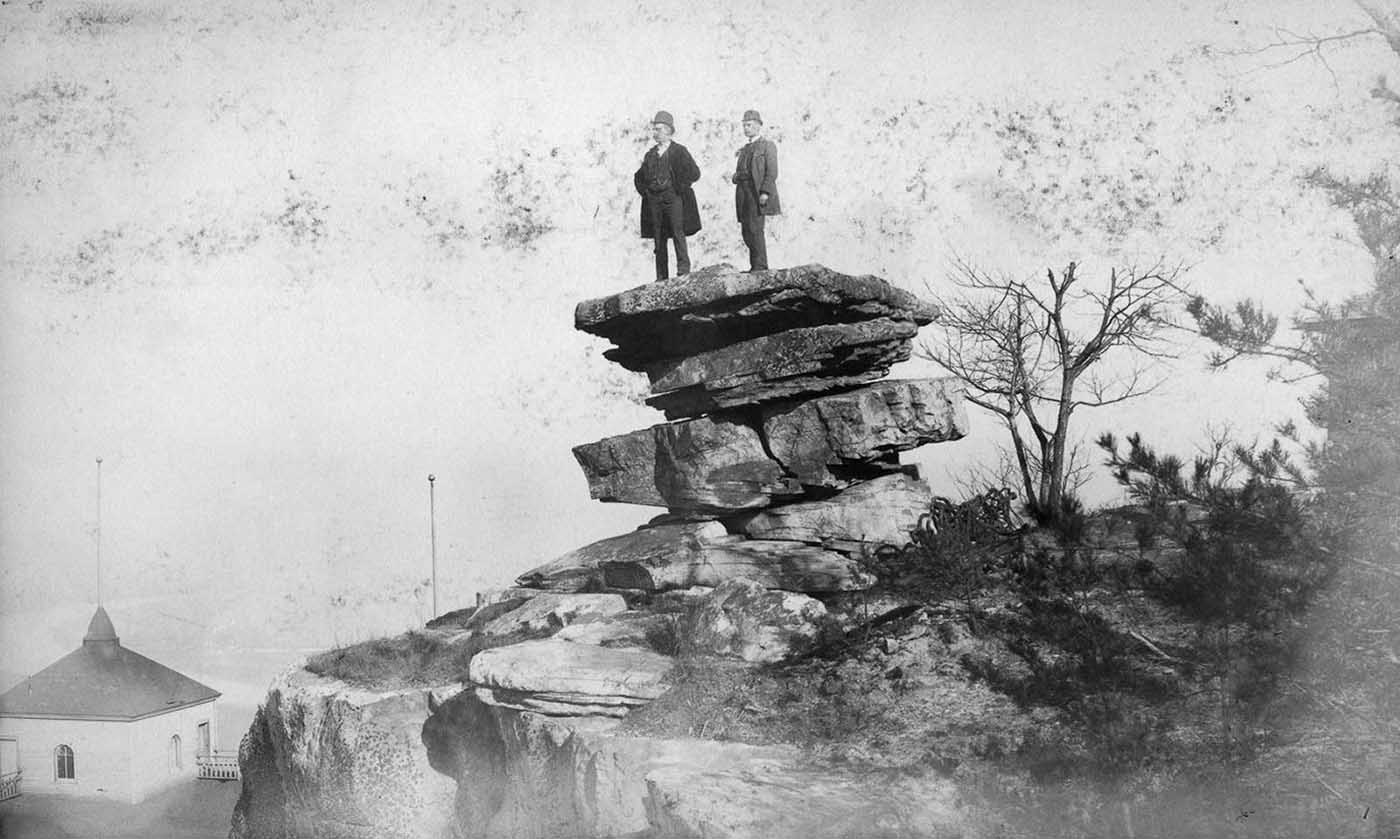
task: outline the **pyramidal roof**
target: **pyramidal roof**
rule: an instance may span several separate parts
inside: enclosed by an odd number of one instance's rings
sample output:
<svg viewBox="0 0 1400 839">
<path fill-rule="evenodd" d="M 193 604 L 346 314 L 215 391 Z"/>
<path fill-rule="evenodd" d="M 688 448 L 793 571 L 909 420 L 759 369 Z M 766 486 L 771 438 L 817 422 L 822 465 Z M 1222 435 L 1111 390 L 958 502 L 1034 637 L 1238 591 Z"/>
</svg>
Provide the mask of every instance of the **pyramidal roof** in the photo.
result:
<svg viewBox="0 0 1400 839">
<path fill-rule="evenodd" d="M 220 696 L 219 692 L 121 645 L 111 620 L 104 608 L 98 606 L 80 647 L 0 696 L 0 716 L 108 720 L 135 720 L 210 701 Z"/>
</svg>

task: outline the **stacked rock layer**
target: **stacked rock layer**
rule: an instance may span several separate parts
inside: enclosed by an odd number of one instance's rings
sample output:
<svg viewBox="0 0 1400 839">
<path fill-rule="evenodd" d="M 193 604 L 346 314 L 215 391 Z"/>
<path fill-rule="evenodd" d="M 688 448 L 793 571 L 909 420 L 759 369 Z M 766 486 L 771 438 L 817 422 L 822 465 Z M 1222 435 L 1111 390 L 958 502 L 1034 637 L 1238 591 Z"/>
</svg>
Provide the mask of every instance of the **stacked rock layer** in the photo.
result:
<svg viewBox="0 0 1400 839">
<path fill-rule="evenodd" d="M 620 716 L 660 695 L 671 661 L 658 637 L 688 650 L 758 661 L 777 661 L 812 639 L 825 612 L 821 598 L 870 586 L 858 558 L 884 544 L 903 545 L 931 500 L 931 491 L 899 454 L 926 444 L 960 439 L 968 429 L 960 388 L 950 379 L 888 380 L 889 366 L 910 357 L 916 330 L 936 317 L 935 307 L 875 277 L 843 275 L 818 265 L 738 274 L 710 269 L 578 304 L 575 327 L 613 342 L 605 357 L 650 379 L 653 404 L 669 421 L 574 448 L 594 499 L 662 508 L 663 512 L 642 528 L 576 549 L 517 578 L 517 587 L 497 595 L 495 635 L 527 627 L 522 616 L 552 620 L 553 637 L 504 646 L 474 657 L 469 676 L 475 695 L 486 704 L 559 716 Z M 602 596 L 617 597 L 605 615 L 593 600 Z"/>
<path fill-rule="evenodd" d="M 932 493 L 899 455 L 915 447 L 960 438 L 967 432 L 961 393 L 949 380 L 885 380 L 890 365 L 909 357 L 916 330 L 936 315 L 933 307 L 875 278 L 844 276 L 816 265 L 739 275 L 712 269 L 578 305 L 577 327 L 613 341 L 607 357 L 650 378 L 651 399 L 668 421 L 575 448 L 594 499 L 656 507 L 660 514 L 638 530 L 578 548 L 517 578 L 515 587 L 484 594 L 475 607 L 436 617 L 424 630 L 463 679 L 448 685 L 370 693 L 297 672 L 275 685 L 241 750 L 245 788 L 234 813 L 233 839 L 294 839 L 329 836 L 417 839 L 445 836 L 703 836 L 733 839 L 797 839 L 825 835 L 959 835 L 956 794 L 947 778 L 911 778 L 901 782 L 835 766 L 817 767 L 800 748 L 638 735 L 625 719 L 667 694 L 681 658 L 722 657 L 758 664 L 778 662 L 808 650 L 842 617 L 826 605 L 871 584 L 857 559 L 880 545 L 906 543 Z"/>
</svg>

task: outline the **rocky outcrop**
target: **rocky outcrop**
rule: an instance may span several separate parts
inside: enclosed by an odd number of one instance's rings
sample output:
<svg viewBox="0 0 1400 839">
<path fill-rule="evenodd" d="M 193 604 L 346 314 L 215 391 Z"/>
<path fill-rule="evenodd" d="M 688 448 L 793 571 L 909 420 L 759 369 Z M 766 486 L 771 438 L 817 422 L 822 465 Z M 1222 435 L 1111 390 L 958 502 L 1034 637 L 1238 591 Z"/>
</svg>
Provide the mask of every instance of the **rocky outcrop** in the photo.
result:
<svg viewBox="0 0 1400 839">
<path fill-rule="evenodd" d="M 239 751 L 244 787 L 234 812 L 231 839 L 299 839 L 303 837 L 335 837 L 339 839 L 417 839 L 449 835 L 456 813 L 457 783 L 431 768 L 420 732 L 433 707 L 460 691 L 460 686 L 380 692 L 356 690 L 342 682 L 320 678 L 300 669 L 286 672 L 273 683 Z"/>
<path fill-rule="evenodd" d="M 652 363 L 646 369 L 654 395 L 646 403 L 665 412 L 668 420 L 832 390 L 882 378 L 893 364 L 910 359 L 917 326 L 905 320 L 881 319 L 851 324 L 837 324 L 794 329 L 683 358 Z"/>
<path fill-rule="evenodd" d="M 900 546 L 908 541 L 908 535 L 928 509 L 933 497 L 932 491 L 925 482 L 906 474 L 896 474 L 865 482 L 829 499 L 773 507 L 749 516 L 735 518 L 731 524 L 753 539 L 798 541 L 850 552 L 886 545 Z"/>
<path fill-rule="evenodd" d="M 890 784 L 833 766 L 815 768 L 801 750 L 619 734 L 619 722 L 665 694 L 703 659 L 743 670 L 800 656 L 836 627 L 823 602 L 871 585 L 860 559 L 881 544 L 902 544 L 928 505 L 932 492 L 900 458 L 902 451 L 964 437 L 968 426 L 960 390 L 948 380 L 882 380 L 892 364 L 908 357 L 917 328 L 935 316 L 936 308 L 874 277 L 850 277 L 816 266 L 751 273 L 709 270 L 578 304 L 576 326 L 615 342 L 607 357 L 649 377 L 653 404 L 671 421 L 579 446 L 573 450 L 595 499 L 662 507 L 666 512 L 640 529 L 581 547 L 520 575 L 516 587 L 480 597 L 477 608 L 446 614 L 429 625 L 472 654 L 459 687 L 370 695 L 297 677 L 271 692 L 245 747 L 245 788 L 236 819 L 236 839 L 298 839 L 303 836 L 758 837 L 933 835 L 958 830 L 952 787 L 937 778 Z M 688 695 L 680 691 L 651 708 L 659 713 Z"/>
<path fill-rule="evenodd" d="M 651 697 L 667 667 L 651 656 L 676 651 L 776 662 L 812 644 L 826 610 L 811 595 L 858 590 L 871 584 L 857 559 L 880 545 L 904 543 L 933 494 L 898 457 L 904 450 L 963 437 L 968 427 L 959 389 L 948 380 L 881 380 L 892 363 L 907 358 L 916 329 L 935 315 L 934 307 L 875 278 L 845 276 L 816 265 L 793 269 L 741 274 L 710 271 L 578 304 L 576 326 L 615 342 L 607 357 L 649 376 L 656 406 L 681 419 L 578 446 L 573 450 L 595 499 L 666 507 L 669 515 L 638 531 L 587 545 L 522 575 L 516 582 L 557 592 L 626 591 L 646 597 L 711 588 L 681 601 L 680 638 L 664 645 L 665 627 L 615 633 L 597 629 L 570 636 L 576 640 L 532 641 L 482 653 L 472 663 L 471 678 L 478 700 L 500 707 L 551 714 L 620 716 Z M 547 615 L 556 593 L 537 597 L 521 614 Z M 494 618 L 492 625 L 540 626 L 508 615 Z M 577 670 L 581 684 L 559 682 L 567 670 Z M 586 650 L 588 643 L 632 649 Z M 640 680 L 634 693 L 623 688 L 630 679 Z"/>
<path fill-rule="evenodd" d="M 779 661 L 810 647 L 819 635 L 821 622 L 827 611 L 819 601 L 799 593 L 769 590 L 750 580 L 736 579 L 725 582 L 700 599 L 681 625 L 682 636 L 689 652 L 734 657 L 750 662 L 767 663 Z"/>
<path fill-rule="evenodd" d="M 877 464 L 884 468 L 898 462 L 898 454 L 924 445 L 962 439 L 969 429 L 960 386 L 950 379 L 889 380 L 853 390 L 792 403 L 774 403 L 761 410 L 761 433 L 767 451 L 785 470 L 797 476 L 804 485 L 839 489 L 870 473 L 860 468 Z"/>
<path fill-rule="evenodd" d="M 773 403 L 756 412 L 728 412 L 649 428 L 575 447 L 574 453 L 587 478 L 593 499 L 666 507 L 685 514 L 718 516 L 845 487 L 898 468 L 898 454 L 923 445 L 959 439 L 966 434 L 967 423 L 959 389 L 947 379 L 890 381 L 802 401 Z"/>
<path fill-rule="evenodd" d="M 676 510 L 720 515 L 741 510 L 765 507 L 777 498 L 802 496 L 802 485 L 767 454 L 759 431 L 735 417 L 702 418 L 672 425 L 661 425 L 575 447 L 574 454 L 588 478 L 591 496 L 599 500 L 668 507 Z"/>
<path fill-rule="evenodd" d="M 582 594 L 547 592 L 531 598 L 487 623 L 480 629 L 484 634 L 502 636 L 525 632 L 533 633 L 551 629 L 557 629 L 573 623 L 602 620 L 628 611 L 625 600 L 619 594 Z"/>
<path fill-rule="evenodd" d="M 713 541 L 700 544 L 685 556 L 652 555 L 641 559 L 608 561 L 602 564 L 603 582 L 611 587 L 657 592 L 701 586 L 718 586 L 730 580 L 748 580 L 766 588 L 808 593 L 823 593 L 858 590 L 868 587 L 870 580 L 847 555 L 821 548 L 781 541 L 749 539 L 727 534 Z"/>
<path fill-rule="evenodd" d="M 850 772 L 823 772 L 803 768 L 809 759 L 798 749 L 782 746 L 758 746 L 702 740 L 646 738 L 619 734 L 616 721 L 590 718 L 561 719 L 486 705 L 468 693 L 443 705 L 424 727 L 423 738 L 434 766 L 459 781 L 457 834 L 466 837 L 751 837 L 766 839 L 805 839 L 812 836 L 957 836 L 962 820 L 952 783 L 938 778 L 905 779 L 895 783 Z"/>
<path fill-rule="evenodd" d="M 602 565 L 609 563 L 665 564 L 669 561 L 681 564 L 692 564 L 698 560 L 704 545 L 727 536 L 727 529 L 715 520 L 694 523 L 662 524 L 642 528 L 631 533 L 605 539 L 572 551 L 517 578 L 519 585 L 551 590 L 574 591 L 603 586 Z"/>
</svg>

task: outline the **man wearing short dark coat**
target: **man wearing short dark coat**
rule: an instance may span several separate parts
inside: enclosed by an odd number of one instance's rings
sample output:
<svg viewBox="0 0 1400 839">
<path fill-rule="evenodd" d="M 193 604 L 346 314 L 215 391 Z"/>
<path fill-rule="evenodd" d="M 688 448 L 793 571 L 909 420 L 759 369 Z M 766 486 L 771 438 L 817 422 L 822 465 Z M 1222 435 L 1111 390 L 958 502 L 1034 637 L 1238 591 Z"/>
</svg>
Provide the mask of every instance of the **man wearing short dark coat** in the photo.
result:
<svg viewBox="0 0 1400 839">
<path fill-rule="evenodd" d="M 744 242 L 749 251 L 750 271 L 768 270 L 765 234 L 765 217 L 781 213 L 780 201 L 776 186 L 778 164 L 776 144 L 762 137 L 763 122 L 757 110 L 746 110 L 743 116 L 742 127 L 748 142 L 737 152 L 738 160 L 731 180 L 736 186 L 736 212 Z"/>
<path fill-rule="evenodd" d="M 670 140 L 674 133 L 674 122 L 670 113 L 659 110 L 652 122 L 652 135 L 657 144 L 647 151 L 634 177 L 634 186 L 642 198 L 640 231 L 643 238 L 653 238 L 655 245 L 656 280 L 667 279 L 669 270 L 668 239 L 673 242 L 676 255 L 677 277 L 689 274 L 690 264 L 686 236 L 693 235 L 701 229 L 697 201 L 692 186 L 700 177 L 700 170 L 685 147 Z"/>
</svg>

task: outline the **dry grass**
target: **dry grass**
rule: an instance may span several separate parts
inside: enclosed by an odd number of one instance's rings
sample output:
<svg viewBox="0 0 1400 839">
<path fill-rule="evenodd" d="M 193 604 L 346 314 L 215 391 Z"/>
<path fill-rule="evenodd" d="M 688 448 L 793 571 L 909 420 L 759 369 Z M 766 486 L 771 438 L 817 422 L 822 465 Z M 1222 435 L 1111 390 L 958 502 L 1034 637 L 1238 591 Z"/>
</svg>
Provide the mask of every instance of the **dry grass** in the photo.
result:
<svg viewBox="0 0 1400 839">
<path fill-rule="evenodd" d="M 477 651 L 471 643 L 448 641 L 444 635 L 431 632 L 412 631 L 390 638 L 376 639 L 321 653 L 309 658 L 303 668 L 322 677 L 337 679 L 361 687 L 378 690 L 449 684 L 464 680 L 471 655 Z"/>
</svg>

